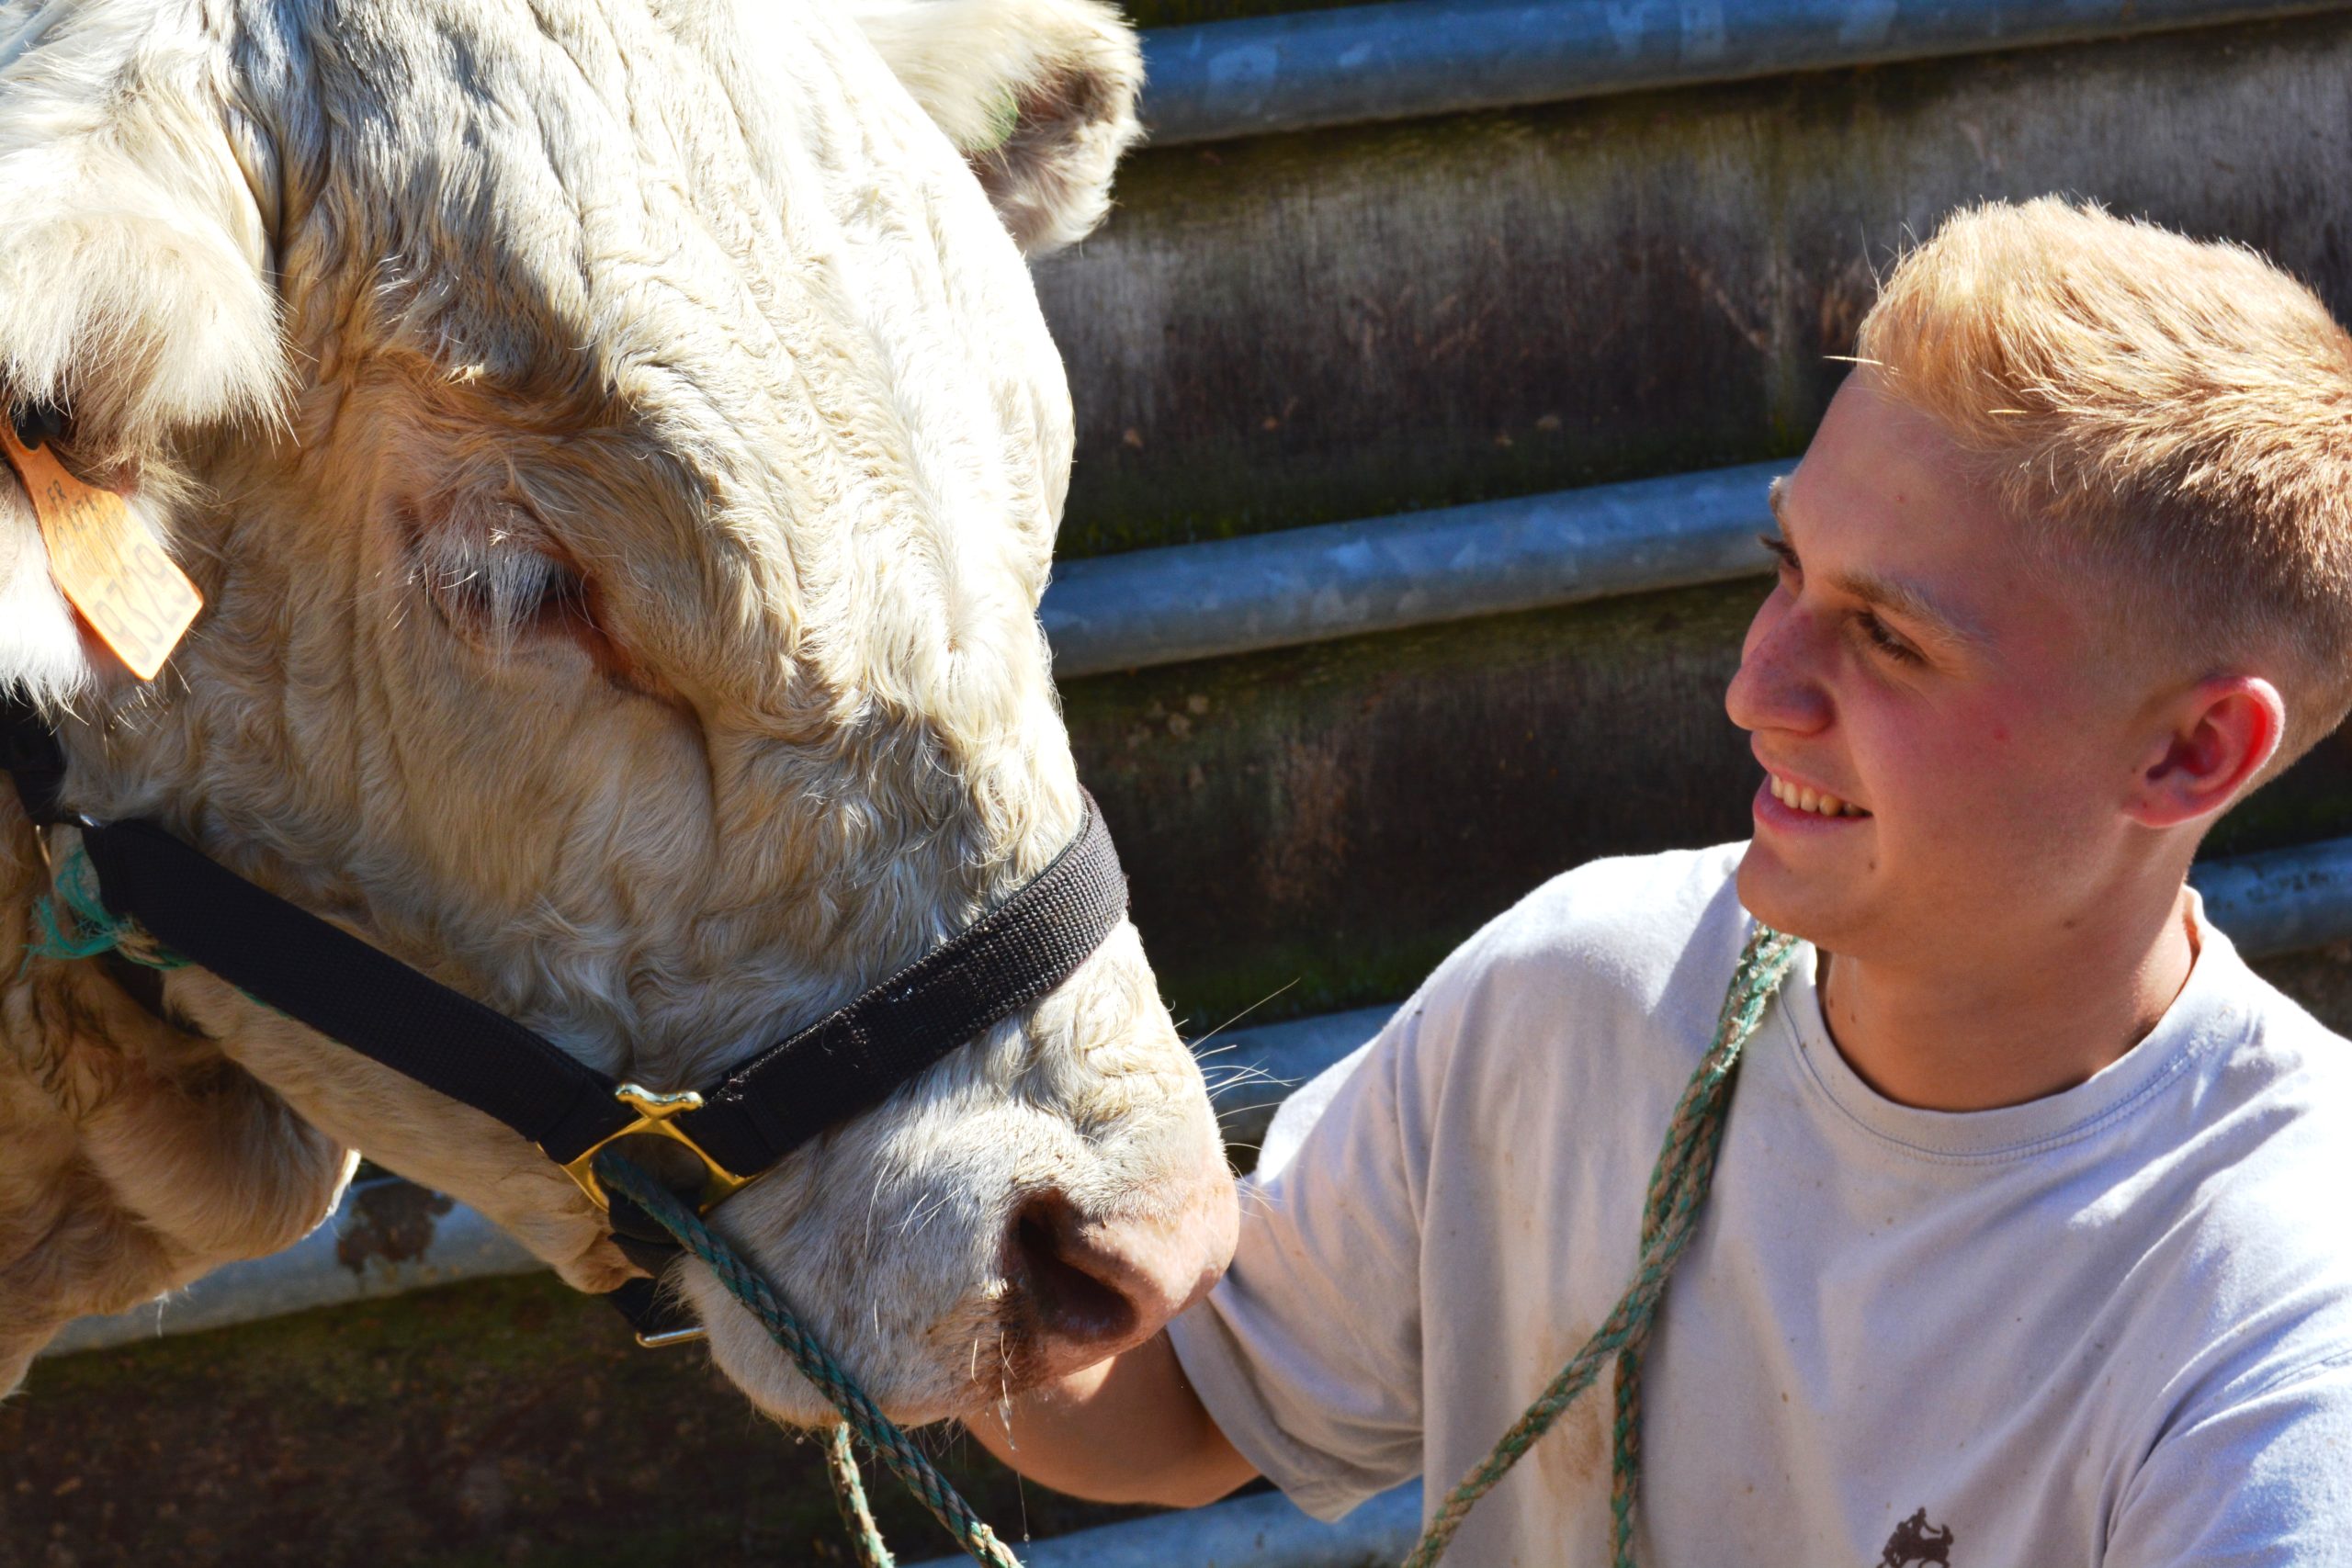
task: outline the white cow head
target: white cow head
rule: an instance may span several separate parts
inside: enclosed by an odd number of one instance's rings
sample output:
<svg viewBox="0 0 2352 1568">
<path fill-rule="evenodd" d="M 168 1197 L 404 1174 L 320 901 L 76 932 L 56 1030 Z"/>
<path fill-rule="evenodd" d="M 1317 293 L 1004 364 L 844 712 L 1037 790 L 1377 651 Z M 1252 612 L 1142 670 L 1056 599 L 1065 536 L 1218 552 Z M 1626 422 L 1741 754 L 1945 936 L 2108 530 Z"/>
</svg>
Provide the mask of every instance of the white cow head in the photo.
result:
<svg viewBox="0 0 2352 1568">
<path fill-rule="evenodd" d="M 605 1073 L 666 1089 L 701 1085 L 949 936 L 1047 863 L 1080 821 L 1080 795 L 1035 617 L 1073 445 L 1066 387 L 1018 248 L 1066 243 L 1100 219 L 1140 76 L 1133 37 L 1091 0 L 666 5 L 651 0 L 74 0 L 0 7 L 0 390 L 70 411 L 69 462 L 129 494 L 209 603 L 163 677 L 141 686 L 110 665 L 56 595 L 22 494 L 0 485 L 0 673 L 65 715 L 69 804 L 99 818 L 153 817 L 228 865 L 534 1029 Z M 1233 1199 L 1202 1085 L 1125 926 L 1062 987 L 720 1206 L 715 1215 L 897 1415 L 963 1413 L 1148 1334 L 1223 1266 Z M 299 1230 L 332 1196 L 345 1144 L 492 1213 L 580 1287 L 607 1289 L 631 1272 L 571 1182 L 513 1134 L 274 1015 L 201 970 L 169 975 L 162 1026 L 85 964 L 36 959 L 6 993 L 20 1100 L 100 1059 L 46 1163 L 0 1160 L 0 1206 L 113 1207 L 115 1238 L 164 1235 L 179 1250 L 143 1286 Z M 697 1264 L 673 1269 L 728 1373 L 769 1411 L 812 1418 L 814 1397 Z M 49 875 L 6 804 L 9 942 Z M 148 1130 L 93 1163 L 98 1101 Z M 189 1082 L 243 1108 L 233 1135 Z"/>
</svg>

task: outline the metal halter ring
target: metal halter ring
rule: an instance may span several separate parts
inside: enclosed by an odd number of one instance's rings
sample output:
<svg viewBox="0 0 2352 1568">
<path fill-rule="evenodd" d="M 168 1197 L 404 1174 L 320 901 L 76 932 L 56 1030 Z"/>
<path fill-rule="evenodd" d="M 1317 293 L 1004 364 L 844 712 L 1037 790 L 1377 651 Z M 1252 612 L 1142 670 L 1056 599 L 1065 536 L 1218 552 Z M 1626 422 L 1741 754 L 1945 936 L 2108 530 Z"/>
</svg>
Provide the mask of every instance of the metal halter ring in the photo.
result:
<svg viewBox="0 0 2352 1568">
<path fill-rule="evenodd" d="M 677 1143 L 692 1153 L 704 1168 L 704 1180 L 695 1205 L 697 1214 L 706 1214 L 720 1201 L 748 1185 L 752 1179 L 734 1174 L 699 1146 L 684 1129 L 672 1124 L 672 1117 L 702 1108 L 704 1101 L 697 1092 L 658 1093 L 635 1084 L 622 1084 L 614 1090 L 616 1100 L 638 1114 L 635 1122 L 592 1145 L 562 1168 L 601 1212 L 609 1213 L 612 1200 L 593 1169 L 594 1156 L 609 1144 L 631 1136 L 654 1135 Z"/>
</svg>

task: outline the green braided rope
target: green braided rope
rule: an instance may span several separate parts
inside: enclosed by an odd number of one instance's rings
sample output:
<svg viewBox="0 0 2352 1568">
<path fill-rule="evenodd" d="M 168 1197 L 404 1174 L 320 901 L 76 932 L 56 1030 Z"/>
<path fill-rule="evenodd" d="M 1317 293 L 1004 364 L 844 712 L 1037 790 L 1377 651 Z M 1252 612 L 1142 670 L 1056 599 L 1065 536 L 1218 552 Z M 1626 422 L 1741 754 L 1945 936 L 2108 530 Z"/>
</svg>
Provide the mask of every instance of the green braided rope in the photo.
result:
<svg viewBox="0 0 2352 1568">
<path fill-rule="evenodd" d="M 1767 983 L 1759 989 L 1744 965 L 1726 996 L 1724 1020 L 1719 1024 L 1718 1043 L 1693 1078 L 1707 1080 L 1704 1104 L 1690 1117 L 1679 1113 L 1661 1152 L 1645 1205 L 1641 1246 L 1645 1252 L 1658 1244 L 1669 1226 L 1683 1224 L 1695 1233 L 1697 1213 L 1709 1191 L 1745 1047 L 1786 969 L 1794 943 L 1784 939 Z M 1611 1513 L 1612 1562 L 1615 1568 L 1634 1568 L 1633 1512 L 1638 1488 L 1640 1456 L 1641 1382 L 1644 1357 L 1657 1318 L 1654 1311 L 1639 1324 L 1618 1354 L 1615 1368 Z M 1677 1141 L 1677 1125 L 1688 1134 Z"/>
<path fill-rule="evenodd" d="M 670 1191 L 614 1149 L 598 1154 L 594 1168 L 605 1185 L 627 1195 L 713 1271 L 739 1302 L 760 1320 L 802 1373 L 843 1416 L 849 1428 L 881 1458 L 973 1559 L 995 1568 L 1020 1568 L 1018 1561 L 899 1427 L 881 1412 L 751 1267 Z M 876 1531 L 860 1549 L 889 1561 Z M 854 1458 L 845 1461 L 854 1474 Z"/>
<path fill-rule="evenodd" d="M 828 1472 L 844 1526 L 856 1549 L 860 1568 L 896 1568 L 868 1505 L 846 1423 L 836 1423 L 830 1432 L 826 1453 Z"/>
<path fill-rule="evenodd" d="M 1634 1280 L 1600 1327 L 1449 1495 L 1408 1558 L 1404 1568 L 1430 1568 L 1441 1558 L 1473 1506 L 1495 1486 L 1596 1378 L 1605 1359 L 1614 1357 L 1617 1381 L 1611 1501 L 1614 1568 L 1634 1568 L 1632 1520 L 1639 1477 L 1640 1379 L 1643 1351 L 1673 1269 L 1694 1235 L 1718 1154 L 1742 1053 L 1788 971 L 1796 944 L 1793 939 L 1758 925 L 1747 942 L 1729 987 L 1713 1044 L 1686 1087 L 1672 1115 L 1645 1195 L 1640 1252 Z"/>
</svg>

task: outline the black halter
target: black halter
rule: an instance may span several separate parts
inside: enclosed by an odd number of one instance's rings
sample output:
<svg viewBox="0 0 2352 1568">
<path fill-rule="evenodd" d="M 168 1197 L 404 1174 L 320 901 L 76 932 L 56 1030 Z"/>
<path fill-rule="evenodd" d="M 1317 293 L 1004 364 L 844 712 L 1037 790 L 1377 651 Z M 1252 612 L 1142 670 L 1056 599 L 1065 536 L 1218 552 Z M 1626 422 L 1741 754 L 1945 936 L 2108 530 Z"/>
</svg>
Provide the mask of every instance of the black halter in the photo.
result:
<svg viewBox="0 0 2352 1568">
<path fill-rule="evenodd" d="M 689 1198 L 704 1213 L 823 1130 L 872 1107 L 944 1055 L 1059 987 L 1117 926 L 1125 910 L 1125 885 L 1112 841 L 1090 795 L 1076 835 L 1045 871 L 964 931 L 841 1009 L 761 1052 L 711 1089 L 668 1095 L 608 1079 L 517 1023 L 231 872 L 149 821 L 96 822 L 62 809 L 63 753 L 53 729 L 28 703 L 0 695 L 0 759 L 35 825 L 75 823 L 109 912 L 130 918 L 168 948 L 330 1039 L 502 1122 L 564 1168 L 608 1216 L 616 1243 L 651 1273 L 675 1250 L 666 1234 L 624 1198 L 607 1194 L 590 1168 L 594 1153 L 616 1138 L 656 1135 L 683 1145 L 700 1161 L 700 1186 Z M 635 1280 L 609 1296 L 648 1343 L 668 1343 L 700 1332 L 675 1319 L 650 1280 Z"/>
</svg>

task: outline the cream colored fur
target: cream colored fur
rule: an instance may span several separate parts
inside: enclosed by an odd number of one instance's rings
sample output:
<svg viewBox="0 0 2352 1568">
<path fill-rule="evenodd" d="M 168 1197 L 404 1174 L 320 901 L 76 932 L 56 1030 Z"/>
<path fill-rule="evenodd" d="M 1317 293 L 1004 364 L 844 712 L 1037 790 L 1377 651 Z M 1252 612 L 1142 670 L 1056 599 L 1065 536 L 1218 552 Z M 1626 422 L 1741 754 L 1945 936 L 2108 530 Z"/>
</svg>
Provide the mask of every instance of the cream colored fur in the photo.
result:
<svg viewBox="0 0 2352 1568">
<path fill-rule="evenodd" d="M 1033 255 L 1073 243 L 1095 229 L 1107 210 L 1112 171 L 1118 159 L 1142 133 L 1132 107 L 1142 83 L 1141 62 L 1131 35 L 1112 11 L 1085 0 L 851 0 L 858 23 L 916 99 L 963 152 L 1019 243 Z"/>
<path fill-rule="evenodd" d="M 1077 787 L 1036 620 L 1073 441 L 1067 391 L 1015 243 L 1066 241 L 1100 216 L 1112 158 L 1133 134 L 1134 42 L 1104 8 L 1061 0 L 890 7 L 869 39 L 831 5 L 344 0 L 332 32 L 305 6 L 84 0 L 0 16 L 0 391 L 68 402 L 73 458 L 132 493 L 208 595 L 208 611 L 160 681 L 136 688 L 67 636 L 18 495 L 0 488 L 0 618 L 21 626 L 0 671 L 67 711 L 71 803 L 97 817 L 153 816 L 230 865 L 532 1027 L 599 1068 L 665 1089 L 702 1084 L 943 939 L 1046 863 L 1079 819 Z M 97 1284 L 1 1286 L 0 1310 L 39 1325 L 171 1286 L 198 1266 L 278 1245 L 332 1202 L 346 1145 L 487 1211 L 582 1289 L 607 1289 L 629 1271 L 569 1181 L 514 1134 L 271 1014 L 201 971 L 169 976 L 175 1031 L 135 1012 L 89 967 L 35 959 L 6 989 L 0 1122 L 0 1265 L 54 1250 L 60 1216 L 107 1240 L 74 1244 Z M 1227 1181 L 1204 1091 L 1128 930 L 1060 990 L 717 1211 L 894 1412 L 917 1418 L 983 1407 L 1023 1373 L 1030 1332 L 1002 1268 L 1005 1229 L 1023 1196 L 1056 1190 L 1087 1213 L 1173 1227 L 1216 1209 Z M 711 1319 L 719 1362 L 767 1410 L 812 1418 L 809 1392 L 694 1265 L 674 1280 Z M 140 1134 L 111 1143 L 32 1019 L 53 992 L 88 1013 L 68 1053 L 96 1077 L 153 1079 Z M 956 148 L 989 102 L 1046 109 L 1001 141 L 997 212 Z M 0 913 L 15 933 L 45 878 L 17 818 Z M 0 1388 L 43 1333 L 0 1323 Z M 150 1189 L 173 1159 L 195 1201 L 165 1213 Z M 915 19 L 929 9 L 963 41 L 958 73 Z"/>
</svg>

